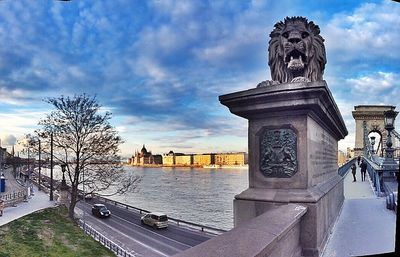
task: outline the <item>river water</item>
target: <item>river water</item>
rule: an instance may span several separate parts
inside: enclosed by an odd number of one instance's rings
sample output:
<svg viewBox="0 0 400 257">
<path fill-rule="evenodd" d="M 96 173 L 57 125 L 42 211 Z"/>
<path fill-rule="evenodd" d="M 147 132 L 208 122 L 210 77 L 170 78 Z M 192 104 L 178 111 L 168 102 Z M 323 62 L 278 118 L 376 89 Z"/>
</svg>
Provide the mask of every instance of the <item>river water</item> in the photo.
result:
<svg viewBox="0 0 400 257">
<path fill-rule="evenodd" d="M 178 168 L 153 168 L 131 167 L 124 167 L 127 171 L 143 177 L 141 181 L 133 192 L 129 192 L 124 195 L 109 197 L 115 200 L 146 210 L 163 212 L 172 217 L 204 225 L 227 230 L 233 228 L 233 200 L 235 195 L 248 188 L 248 170 L 239 168 L 223 169 Z"/>
<path fill-rule="evenodd" d="M 142 177 L 141 181 L 133 191 L 120 195 L 109 196 L 108 198 L 139 208 L 151 211 L 156 211 L 165 213 L 171 217 L 199 224 L 227 230 L 233 228 L 233 200 L 235 195 L 248 188 L 248 169 L 238 168 L 210 169 L 204 168 L 172 168 L 168 167 L 160 168 L 149 168 L 125 166 L 124 169 L 128 172 Z M 54 179 L 61 179 L 61 173 L 60 169 L 54 168 Z M 50 170 L 45 168 L 41 171 L 46 175 L 50 175 Z"/>
</svg>

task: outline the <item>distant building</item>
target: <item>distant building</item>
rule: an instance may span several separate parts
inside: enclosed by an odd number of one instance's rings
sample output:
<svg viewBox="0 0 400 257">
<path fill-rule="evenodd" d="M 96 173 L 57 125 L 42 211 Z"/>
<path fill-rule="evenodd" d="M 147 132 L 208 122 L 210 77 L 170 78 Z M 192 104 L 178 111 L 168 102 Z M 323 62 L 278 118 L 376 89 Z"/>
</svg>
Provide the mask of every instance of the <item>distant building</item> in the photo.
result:
<svg viewBox="0 0 400 257">
<path fill-rule="evenodd" d="M 154 165 L 158 164 L 162 164 L 162 159 L 161 155 L 152 155 L 151 151 L 147 151 L 147 150 L 144 144 L 140 152 L 139 151 L 135 151 L 134 155 L 130 158 L 130 164 L 134 166 Z"/>
<path fill-rule="evenodd" d="M 215 154 L 209 153 L 211 154 L 197 154 L 193 155 L 193 165 L 198 166 L 206 166 L 215 164 Z"/>
<path fill-rule="evenodd" d="M 163 166 L 189 166 L 193 165 L 193 155 L 189 155 L 182 153 L 175 153 L 171 150 L 168 154 L 163 155 L 162 158 Z"/>
<path fill-rule="evenodd" d="M 178 166 L 189 166 L 193 165 L 193 155 L 187 155 L 184 154 L 180 155 L 175 155 L 175 165 Z"/>
<path fill-rule="evenodd" d="M 237 165 L 242 166 L 248 163 L 245 162 L 246 157 L 246 153 L 242 152 L 238 152 L 240 153 L 220 153 L 215 155 L 215 164 L 218 165 L 232 165 L 236 166 Z"/>
<path fill-rule="evenodd" d="M 175 164 L 175 155 L 173 151 L 171 150 L 169 153 L 162 156 L 162 160 L 163 166 L 174 166 Z"/>
<path fill-rule="evenodd" d="M 2 148 L 0 145 L 0 170 L 2 169 L 2 165 L 3 165 L 6 159 L 7 153 L 6 148 Z"/>
<path fill-rule="evenodd" d="M 348 160 L 349 160 L 355 157 L 354 154 L 354 149 L 349 147 L 347 147 L 347 151 L 346 156 Z"/>
<path fill-rule="evenodd" d="M 157 155 L 153 155 L 154 164 L 159 165 L 163 164 L 163 160 L 162 155 L 158 154 Z"/>
<path fill-rule="evenodd" d="M 347 161 L 346 155 L 343 151 L 339 150 L 338 151 L 338 165 L 339 167 L 346 163 Z"/>
</svg>

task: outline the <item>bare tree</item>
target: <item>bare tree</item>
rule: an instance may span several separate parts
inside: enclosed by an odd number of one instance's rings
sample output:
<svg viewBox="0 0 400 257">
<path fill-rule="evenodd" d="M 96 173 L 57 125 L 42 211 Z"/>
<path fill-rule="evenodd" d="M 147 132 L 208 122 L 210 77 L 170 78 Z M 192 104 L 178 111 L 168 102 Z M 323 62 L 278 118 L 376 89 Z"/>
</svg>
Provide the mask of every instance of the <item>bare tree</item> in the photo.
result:
<svg viewBox="0 0 400 257">
<path fill-rule="evenodd" d="M 49 98 L 44 101 L 54 106 L 54 110 L 38 123 L 42 128 L 36 132 L 41 136 L 43 144 L 48 146 L 43 149 L 49 149 L 50 139 L 53 136 L 54 157 L 55 163 L 66 165 L 66 171 L 67 183 L 69 180 L 71 200 L 69 208 L 69 216 L 73 218 L 76 204 L 79 200 L 79 194 L 84 184 L 86 194 L 94 193 L 107 194 L 121 194 L 130 189 L 135 187 L 139 181 L 140 177 L 129 175 L 123 171 L 119 155 L 119 145 L 123 142 L 121 138 L 114 127 L 110 125 L 109 121 L 112 115 L 110 112 L 102 110 L 95 97 L 90 97 L 85 94 L 80 95 L 75 95 L 73 98 L 62 96 L 58 98 Z"/>
</svg>

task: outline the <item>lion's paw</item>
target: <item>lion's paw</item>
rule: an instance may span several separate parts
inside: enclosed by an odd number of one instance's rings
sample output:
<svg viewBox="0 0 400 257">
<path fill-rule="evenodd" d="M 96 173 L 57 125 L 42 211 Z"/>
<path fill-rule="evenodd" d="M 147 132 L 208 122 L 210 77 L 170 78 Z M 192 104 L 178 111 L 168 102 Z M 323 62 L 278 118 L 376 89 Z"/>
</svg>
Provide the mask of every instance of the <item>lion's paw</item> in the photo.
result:
<svg viewBox="0 0 400 257">
<path fill-rule="evenodd" d="M 301 77 L 297 77 L 293 78 L 291 82 L 293 83 L 294 82 L 310 82 L 310 79 L 303 77 L 299 76 Z"/>
<path fill-rule="evenodd" d="M 258 87 L 262 87 L 276 85 L 281 84 L 277 81 L 267 80 L 265 81 L 263 81 L 257 85 L 257 89 Z"/>
</svg>

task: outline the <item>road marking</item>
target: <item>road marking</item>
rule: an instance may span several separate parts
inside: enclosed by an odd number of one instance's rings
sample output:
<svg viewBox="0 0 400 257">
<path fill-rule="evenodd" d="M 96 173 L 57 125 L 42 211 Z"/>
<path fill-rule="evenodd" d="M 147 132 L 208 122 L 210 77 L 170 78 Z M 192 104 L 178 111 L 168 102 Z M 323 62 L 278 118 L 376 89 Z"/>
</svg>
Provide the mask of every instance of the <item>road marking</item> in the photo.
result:
<svg viewBox="0 0 400 257">
<path fill-rule="evenodd" d="M 101 223 L 106 226 L 118 233 L 128 238 L 129 238 L 135 242 L 146 248 L 159 254 L 166 257 L 169 257 L 169 255 L 167 255 L 160 251 L 142 242 L 141 242 L 134 238 L 116 229 L 104 222 L 96 219 L 96 221 Z"/>
<path fill-rule="evenodd" d="M 114 217 L 123 220 L 123 221 L 131 224 L 139 228 L 147 231 L 151 233 L 162 237 L 187 247 L 191 248 L 192 246 L 178 241 L 176 240 L 165 236 L 154 232 L 148 229 L 143 228 L 143 227 L 125 219 L 120 217 L 116 215 L 112 216 Z M 174 249 L 181 251 L 183 251 L 182 250 L 175 248 Z M 167 245 L 165 246 L 172 247 L 168 245 Z"/>
<path fill-rule="evenodd" d="M 114 213 L 111 218 L 119 219 L 123 221 L 125 223 L 129 223 L 133 225 L 138 228 L 156 235 L 166 239 L 172 241 L 185 247 L 191 248 L 192 246 L 186 244 L 175 240 L 152 231 L 134 223 L 130 221 L 120 217 Z M 165 243 L 147 235 L 139 232 L 141 235 L 151 241 L 155 241 L 159 244 L 164 246 L 165 247 L 175 251 L 179 253 L 180 252 L 184 250 L 172 246 Z M 96 221 L 98 221 L 102 223 L 102 224 L 106 224 L 108 225 L 106 226 L 111 227 L 111 226 L 104 222 L 100 220 L 96 219 Z M 113 229 L 113 230 L 124 235 L 126 235 L 118 230 L 114 228 Z M 147 244 L 141 243 L 144 245 L 152 249 L 155 249 L 151 247 L 146 245 Z M 90 205 L 86 203 L 86 207 L 88 207 Z M 131 238 L 133 237 L 127 235 L 130 239 Z M 134 241 L 139 242 L 135 238 Z M 123 226 L 125 224 L 119 224 Z"/>
<path fill-rule="evenodd" d="M 155 235 L 162 237 L 166 239 L 174 242 L 183 246 L 191 248 L 193 246 L 180 242 L 176 240 L 160 234 L 156 233 L 151 230 L 144 228 L 140 225 L 138 225 L 132 222 L 121 217 L 120 217 L 114 213 L 112 216 L 113 217 L 117 218 L 123 221 L 131 224 L 141 229 L 149 232 Z M 173 247 L 172 247 L 159 241 L 160 243 L 169 248 L 173 248 L 175 250 L 181 251 L 183 250 Z M 152 237 L 151 239 L 153 239 Z"/>
</svg>

